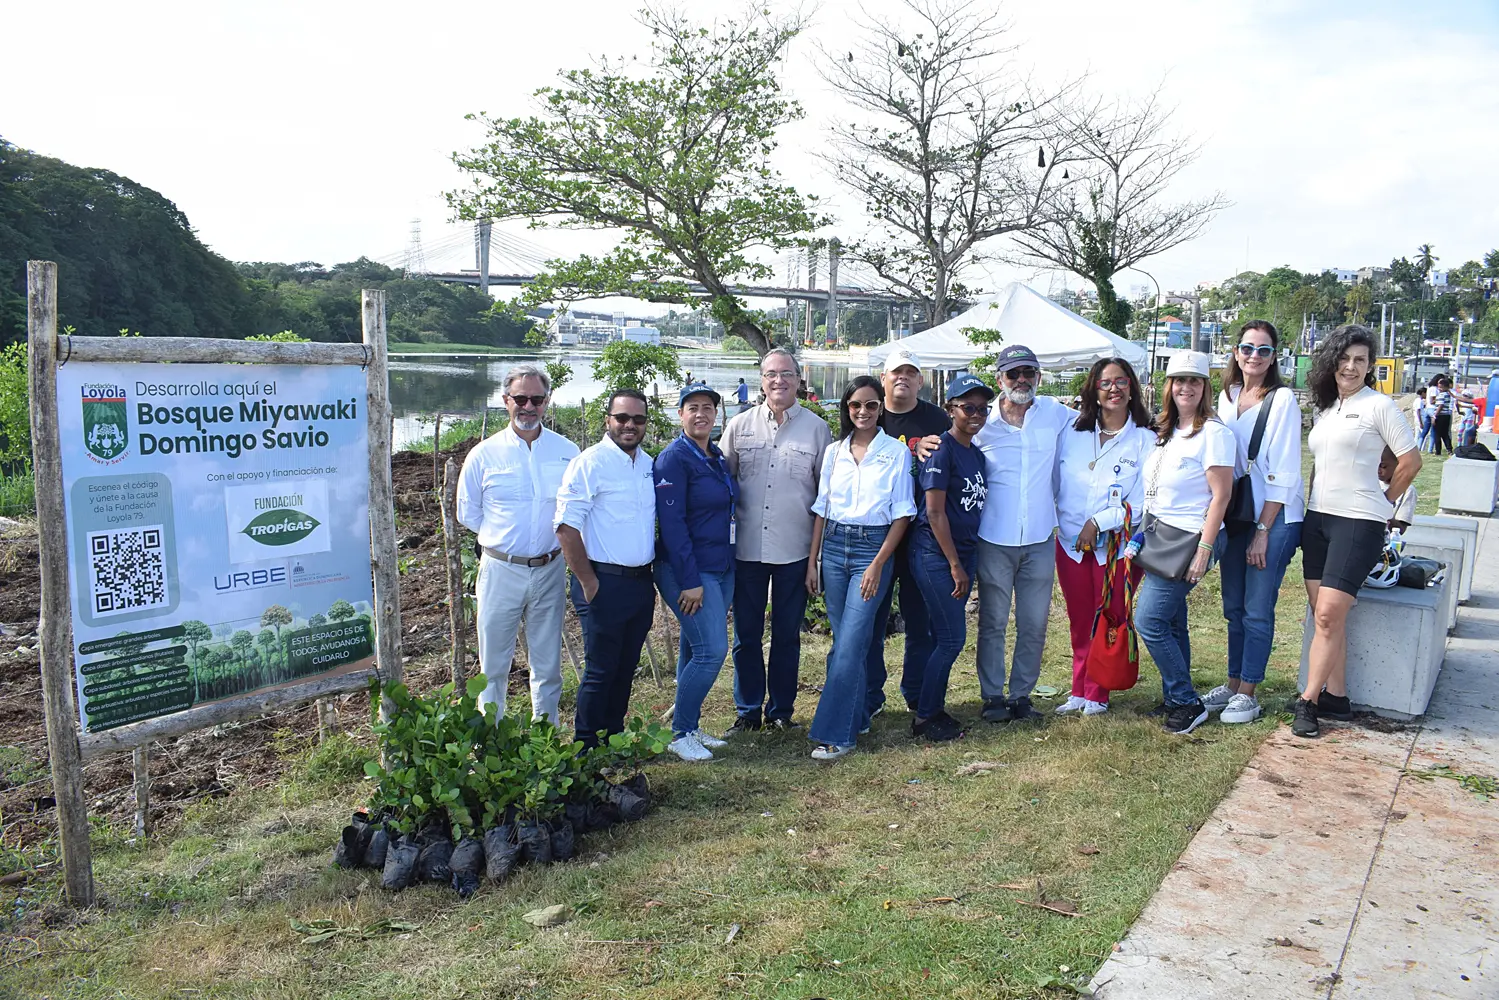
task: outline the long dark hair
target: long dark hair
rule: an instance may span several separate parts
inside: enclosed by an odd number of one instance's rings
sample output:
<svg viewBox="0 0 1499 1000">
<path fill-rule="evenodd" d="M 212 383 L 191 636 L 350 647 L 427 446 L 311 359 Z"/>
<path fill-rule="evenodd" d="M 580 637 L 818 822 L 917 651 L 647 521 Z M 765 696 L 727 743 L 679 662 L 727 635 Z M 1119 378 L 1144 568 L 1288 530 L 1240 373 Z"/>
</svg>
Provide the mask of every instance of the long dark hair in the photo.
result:
<svg viewBox="0 0 1499 1000">
<path fill-rule="evenodd" d="M 1237 344 L 1230 350 L 1225 372 L 1222 382 L 1225 392 L 1230 386 L 1238 385 L 1242 386 L 1244 381 L 1238 358 Z M 1257 318 L 1244 324 L 1240 336 L 1256 331 L 1265 332 L 1270 339 L 1272 348 L 1279 349 L 1279 334 L 1272 322 Z M 1279 367 L 1278 361 L 1273 352 L 1270 365 L 1265 372 L 1262 388 L 1262 395 L 1268 396 L 1269 393 L 1284 386 L 1284 382 Z"/>
<path fill-rule="evenodd" d="M 1368 328 L 1357 324 L 1343 324 L 1334 329 L 1315 351 L 1308 376 L 1308 386 L 1311 392 L 1315 408 L 1319 411 L 1329 409 L 1338 399 L 1336 373 L 1339 360 L 1352 346 L 1363 345 L 1367 348 L 1370 364 L 1365 379 L 1365 385 L 1372 388 L 1375 384 L 1374 367 L 1376 348 L 1374 336 Z"/>
<path fill-rule="evenodd" d="M 884 399 L 884 391 L 880 380 L 870 375 L 859 375 L 851 380 L 842 394 L 839 405 L 839 440 L 843 440 L 852 434 L 855 428 L 849 416 L 849 403 L 854 392 L 862 388 L 872 388 L 882 404 Z"/>
<path fill-rule="evenodd" d="M 1098 430 L 1101 408 L 1098 398 L 1098 383 L 1104 370 L 1111 365 L 1119 367 L 1126 375 L 1129 385 L 1129 417 L 1137 426 L 1146 427 L 1151 426 L 1151 419 L 1143 401 L 1140 383 L 1131 365 L 1119 356 L 1096 361 L 1091 368 L 1080 392 L 1080 414 L 1073 426 L 1075 430 L 1089 432 Z"/>
<path fill-rule="evenodd" d="M 1192 429 L 1184 437 L 1189 438 L 1196 436 L 1208 420 L 1216 418 L 1210 397 L 1211 389 L 1210 379 L 1192 375 L 1167 377 L 1163 389 L 1164 402 L 1155 427 L 1158 435 L 1157 446 L 1163 446 L 1173 437 L 1181 418 L 1172 390 L 1173 384 L 1176 378 L 1195 378 L 1202 382 L 1202 391 L 1196 411 L 1192 416 Z"/>
</svg>

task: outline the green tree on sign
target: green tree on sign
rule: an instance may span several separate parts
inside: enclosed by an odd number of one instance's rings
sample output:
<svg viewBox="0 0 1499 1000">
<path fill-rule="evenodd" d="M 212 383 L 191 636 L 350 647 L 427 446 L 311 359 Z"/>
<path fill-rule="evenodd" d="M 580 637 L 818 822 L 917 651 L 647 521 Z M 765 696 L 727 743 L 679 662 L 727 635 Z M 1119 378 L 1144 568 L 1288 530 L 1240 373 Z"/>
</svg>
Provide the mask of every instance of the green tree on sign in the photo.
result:
<svg viewBox="0 0 1499 1000">
<path fill-rule="evenodd" d="M 265 668 L 269 669 L 273 661 L 273 655 L 276 638 L 275 632 L 268 628 L 262 628 L 256 638 L 257 645 L 259 645 L 262 664 Z"/>
<path fill-rule="evenodd" d="M 755 251 L 790 249 L 824 222 L 814 211 L 814 201 L 785 184 L 771 165 L 778 128 L 803 116 L 800 105 L 783 95 L 777 75 L 788 45 L 802 27 L 798 20 L 774 21 L 764 12 L 702 28 L 680 13 L 647 9 L 639 17 L 653 37 L 648 73 L 638 72 L 637 64 L 604 60 L 596 68 L 564 71 L 560 85 L 536 90 L 537 115 L 508 119 L 470 114 L 487 129 L 487 143 L 453 159 L 474 181 L 470 191 L 448 193 L 449 202 L 461 219 L 526 218 L 536 225 L 621 231 L 624 239 L 607 254 L 552 261 L 515 302 L 522 312 L 544 304 L 613 294 L 681 304 L 706 301 L 727 331 L 745 338 L 762 356 L 771 347 L 767 333 L 729 288 L 737 282 L 769 280 L 774 271 L 755 257 Z"/>
<path fill-rule="evenodd" d="M 355 610 L 350 603 L 342 599 L 337 599 L 329 609 L 327 615 L 328 619 L 333 621 L 338 622 L 351 618 L 356 614 Z"/>
</svg>

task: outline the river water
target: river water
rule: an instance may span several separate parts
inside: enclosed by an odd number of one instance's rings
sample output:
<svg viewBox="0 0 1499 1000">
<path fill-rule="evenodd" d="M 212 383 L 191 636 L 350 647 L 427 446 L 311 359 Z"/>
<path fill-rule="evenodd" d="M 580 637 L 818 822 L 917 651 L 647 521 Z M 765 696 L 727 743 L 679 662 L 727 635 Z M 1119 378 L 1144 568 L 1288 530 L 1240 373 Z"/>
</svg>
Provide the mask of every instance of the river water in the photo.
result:
<svg viewBox="0 0 1499 1000">
<path fill-rule="evenodd" d="M 445 420 L 480 416 L 486 406 L 503 411 L 502 386 L 505 372 L 514 364 L 525 361 L 541 364 L 559 359 L 572 366 L 573 376 L 553 396 L 554 403 L 575 405 L 586 399 L 597 399 L 604 387 L 593 375 L 591 367 L 599 352 L 580 349 L 527 355 L 446 355 L 432 354 L 393 356 L 390 360 L 391 403 L 395 421 L 394 445 L 397 450 L 431 433 L 433 416 L 441 413 Z M 731 405 L 739 378 L 744 378 L 755 394 L 759 389 L 758 365 L 753 357 L 702 351 L 682 351 L 680 357 L 681 370 L 717 389 Z M 803 365 L 810 389 L 821 399 L 838 398 L 851 376 L 868 371 L 862 363 L 842 362 Z M 677 386 L 659 383 L 657 391 L 669 395 Z"/>
</svg>

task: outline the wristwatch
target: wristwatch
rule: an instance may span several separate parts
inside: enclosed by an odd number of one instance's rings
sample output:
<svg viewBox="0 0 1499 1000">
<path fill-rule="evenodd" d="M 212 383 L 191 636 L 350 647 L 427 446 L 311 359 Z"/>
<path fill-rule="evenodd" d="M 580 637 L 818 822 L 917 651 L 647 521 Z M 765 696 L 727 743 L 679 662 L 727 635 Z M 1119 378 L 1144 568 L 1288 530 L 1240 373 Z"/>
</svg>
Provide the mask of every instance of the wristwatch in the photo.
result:
<svg viewBox="0 0 1499 1000">
<path fill-rule="evenodd" d="M 1260 522 L 1256 522 L 1255 526 L 1256 532 L 1267 532 L 1271 529 L 1266 525 Z"/>
</svg>

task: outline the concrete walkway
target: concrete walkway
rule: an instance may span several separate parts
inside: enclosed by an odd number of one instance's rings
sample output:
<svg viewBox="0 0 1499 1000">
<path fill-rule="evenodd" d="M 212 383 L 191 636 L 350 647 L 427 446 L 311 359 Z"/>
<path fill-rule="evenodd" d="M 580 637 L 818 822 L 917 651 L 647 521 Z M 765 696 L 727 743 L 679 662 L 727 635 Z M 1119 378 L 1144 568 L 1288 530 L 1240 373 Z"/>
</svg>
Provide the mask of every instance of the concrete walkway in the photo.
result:
<svg viewBox="0 0 1499 1000">
<path fill-rule="evenodd" d="M 1228 998 L 1353 1000 L 1499 997 L 1499 795 L 1486 799 L 1435 770 L 1444 765 L 1456 774 L 1499 775 L 1499 519 L 1482 523 L 1472 598 L 1462 609 L 1426 717 L 1385 733 L 1324 721 L 1321 740 L 1298 740 L 1285 726 L 1268 740 L 1188 848 L 1092 985 L 1103 1000 Z"/>
</svg>

